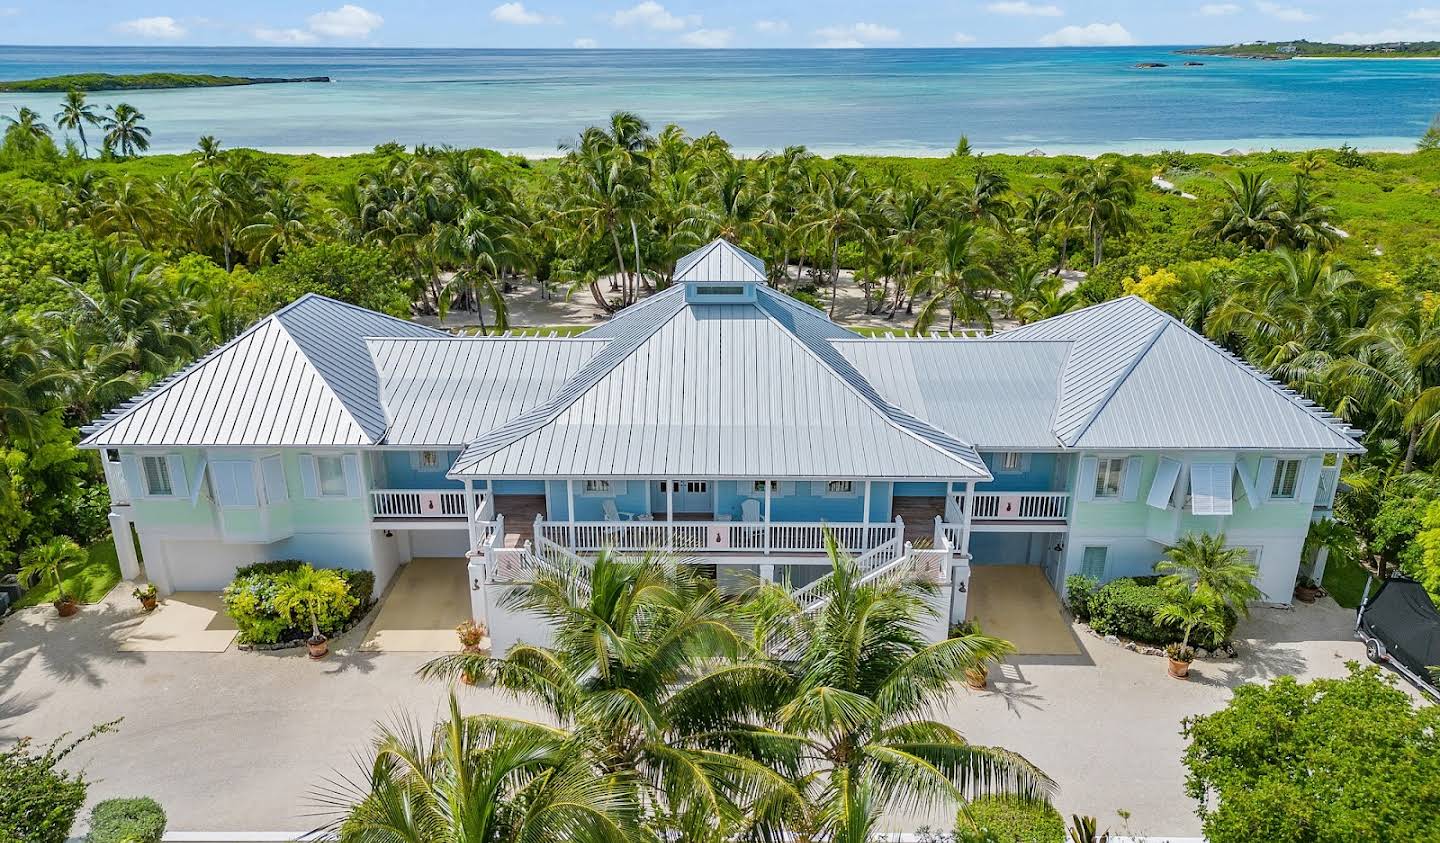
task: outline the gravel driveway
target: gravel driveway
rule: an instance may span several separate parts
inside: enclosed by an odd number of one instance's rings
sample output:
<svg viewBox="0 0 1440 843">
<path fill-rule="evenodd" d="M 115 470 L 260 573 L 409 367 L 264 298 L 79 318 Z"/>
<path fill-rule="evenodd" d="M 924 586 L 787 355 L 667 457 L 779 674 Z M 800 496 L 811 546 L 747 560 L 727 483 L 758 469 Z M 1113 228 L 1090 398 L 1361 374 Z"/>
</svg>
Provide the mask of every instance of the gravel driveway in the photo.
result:
<svg viewBox="0 0 1440 843">
<path fill-rule="evenodd" d="M 443 707 L 444 687 L 415 680 L 414 670 L 429 657 L 422 653 L 379 653 L 359 651 L 363 628 L 334 641 L 330 659 L 312 664 L 301 651 L 200 653 L 120 652 L 118 644 L 139 620 L 125 583 L 100 604 L 86 608 L 75 618 L 59 622 L 48 607 L 22 611 L 0 625 L 0 743 L 28 734 L 41 741 L 123 715 L 120 732 L 96 739 L 73 756 L 94 780 L 91 799 L 145 794 L 163 802 L 175 831 L 306 831 L 320 824 L 310 793 L 327 778 L 357 771 L 354 756 L 365 748 L 375 722 L 403 715 L 432 721 Z M 1082 656 L 1020 657 L 992 672 L 993 690 L 975 693 L 958 686 L 943 716 L 974 742 L 1002 745 L 1025 755 L 1059 781 L 1058 807 L 1065 813 L 1088 812 L 1119 828 L 1116 809 L 1129 810 L 1133 831 L 1195 836 L 1200 826 L 1182 789 L 1180 719 L 1222 707 L 1235 684 L 1289 674 L 1305 677 L 1344 675 L 1346 659 L 1363 659 L 1363 649 L 1350 635 L 1352 613 L 1326 601 L 1294 610 L 1260 609 L 1239 630 L 1241 657 L 1231 662 L 1197 662 L 1187 683 L 1167 678 L 1163 659 L 1135 654 L 1080 631 Z M 526 707 L 484 689 L 465 689 L 465 708 L 534 716 Z"/>
</svg>

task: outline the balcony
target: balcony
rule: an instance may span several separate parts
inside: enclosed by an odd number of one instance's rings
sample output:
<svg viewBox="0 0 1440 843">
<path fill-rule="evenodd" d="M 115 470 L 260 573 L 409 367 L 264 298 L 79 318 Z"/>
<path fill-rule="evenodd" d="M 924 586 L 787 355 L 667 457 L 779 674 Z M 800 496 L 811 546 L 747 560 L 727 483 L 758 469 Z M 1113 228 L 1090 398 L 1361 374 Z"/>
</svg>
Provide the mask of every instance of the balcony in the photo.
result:
<svg viewBox="0 0 1440 843">
<path fill-rule="evenodd" d="M 465 503 L 466 492 L 462 489 L 380 489 L 370 491 L 372 519 L 376 521 L 398 521 L 451 519 L 463 526 L 468 513 Z M 468 510 L 473 511 L 483 506 L 484 494 L 476 492 L 474 504 Z"/>
<path fill-rule="evenodd" d="M 850 554 L 861 554 L 904 536 L 904 521 L 898 517 L 892 522 L 859 523 L 851 522 L 804 522 L 645 520 L 615 521 L 552 521 L 536 517 L 534 536 L 577 553 L 594 553 L 607 548 L 622 552 L 636 553 L 659 550 L 687 553 L 764 555 L 769 554 L 819 554 L 825 552 L 825 534 L 828 529 L 840 547 Z"/>
<path fill-rule="evenodd" d="M 1068 492 L 1047 492 L 977 492 L 973 495 L 974 505 L 971 524 L 997 523 L 1046 524 L 1053 525 L 1062 524 L 1067 520 L 1070 496 Z M 964 495 L 952 495 L 947 505 L 946 522 L 957 523 L 963 520 L 966 499 Z"/>
</svg>

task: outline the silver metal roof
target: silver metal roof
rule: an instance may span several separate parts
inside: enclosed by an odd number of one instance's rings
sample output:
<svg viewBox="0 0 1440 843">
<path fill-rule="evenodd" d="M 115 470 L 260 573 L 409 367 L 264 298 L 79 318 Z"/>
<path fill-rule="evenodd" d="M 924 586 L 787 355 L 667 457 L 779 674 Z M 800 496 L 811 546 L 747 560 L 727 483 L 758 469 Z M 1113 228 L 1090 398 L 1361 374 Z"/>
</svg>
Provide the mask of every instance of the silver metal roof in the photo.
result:
<svg viewBox="0 0 1440 843">
<path fill-rule="evenodd" d="M 604 328 L 611 341 L 552 398 L 469 445 L 450 473 L 474 476 L 654 476 L 834 478 L 893 477 L 952 479 L 988 479 L 988 472 L 972 448 L 886 403 L 821 335 L 808 335 L 809 322 L 824 319 L 770 300 L 774 294 L 763 290 L 758 304 L 688 304 L 676 289 L 655 297 L 647 307 L 623 311 Z"/>
<path fill-rule="evenodd" d="M 379 442 L 387 426 L 379 399 L 378 380 L 364 338 L 371 335 L 423 337 L 444 335 L 429 328 L 310 293 L 255 324 L 243 334 L 122 405 L 85 429 L 84 446 L 362 445 Z"/>
<path fill-rule="evenodd" d="M 548 399 L 607 344 L 607 340 L 572 338 L 470 338 L 372 339 L 367 341 L 379 376 L 381 397 L 389 422 L 384 443 L 391 445 L 462 446 Z"/>
<path fill-rule="evenodd" d="M 1064 445 L 1083 449 L 1132 448 L 1311 450 L 1363 452 L 1352 429 L 1311 402 L 1275 382 L 1142 299 L 1129 296 L 995 335 L 984 342 L 1024 339 L 1070 340 L 1072 349 L 1063 371 L 1054 431 Z"/>
<path fill-rule="evenodd" d="M 764 262 L 749 252 L 723 239 L 717 239 L 678 260 L 673 278 L 674 282 L 766 282 L 766 273 Z"/>
<path fill-rule="evenodd" d="M 892 404 L 906 408 L 935 427 L 961 435 L 981 449 L 1056 449 L 1060 444 L 1053 430 L 1060 380 L 1069 352 L 1070 342 L 1030 340 L 1001 341 L 920 339 L 860 339 L 836 340 L 832 343 Z"/>
</svg>

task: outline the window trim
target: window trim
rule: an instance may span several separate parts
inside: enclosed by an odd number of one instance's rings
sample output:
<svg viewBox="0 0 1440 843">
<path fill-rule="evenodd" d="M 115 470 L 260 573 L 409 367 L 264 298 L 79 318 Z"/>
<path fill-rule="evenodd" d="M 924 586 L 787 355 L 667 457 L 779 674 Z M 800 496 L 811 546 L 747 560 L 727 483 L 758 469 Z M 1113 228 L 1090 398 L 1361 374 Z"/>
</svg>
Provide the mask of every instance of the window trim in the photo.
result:
<svg viewBox="0 0 1440 843">
<path fill-rule="evenodd" d="M 998 454 L 996 473 L 1024 473 L 1026 469 L 1026 453 L 1019 451 L 1005 451 Z"/>
<path fill-rule="evenodd" d="M 609 478 L 586 478 L 582 480 L 580 494 L 586 497 L 614 497 L 614 485 Z"/>
<path fill-rule="evenodd" d="M 175 479 L 170 473 L 170 454 L 139 454 L 141 488 L 146 498 L 174 498 L 179 497 L 176 491 Z M 167 490 L 163 492 L 157 492 L 152 489 L 149 466 L 152 459 L 162 470 Z"/>
<path fill-rule="evenodd" d="M 1098 501 L 1120 501 L 1124 496 L 1125 476 L 1129 458 L 1125 456 L 1096 456 L 1095 484 L 1093 490 L 1093 500 Z M 1115 476 L 1114 493 L 1105 492 L 1104 481 L 1107 470 L 1116 463 L 1120 464 Z"/>
<path fill-rule="evenodd" d="M 831 498 L 852 498 L 857 496 L 858 492 L 858 488 L 854 479 L 832 479 L 822 481 L 822 497 Z M 840 490 L 832 489 L 832 484 L 848 484 L 850 488 Z"/>
<path fill-rule="evenodd" d="M 1297 499 L 1300 485 L 1300 479 L 1304 465 L 1304 460 L 1299 458 L 1287 458 L 1276 457 L 1275 462 L 1275 469 L 1269 492 L 1269 498 L 1273 500 L 1288 501 L 1293 501 Z M 1290 489 L 1288 494 L 1276 490 L 1283 490 L 1285 477 L 1285 467 L 1294 465 L 1294 472 L 1290 479 Z"/>
<path fill-rule="evenodd" d="M 341 453 L 314 453 L 316 481 L 316 491 L 317 499 L 346 499 L 350 497 L 344 462 L 345 454 Z M 325 477 L 321 467 L 324 460 L 334 460 L 339 467 L 339 478 L 341 486 L 339 493 L 327 492 L 325 488 Z"/>
</svg>

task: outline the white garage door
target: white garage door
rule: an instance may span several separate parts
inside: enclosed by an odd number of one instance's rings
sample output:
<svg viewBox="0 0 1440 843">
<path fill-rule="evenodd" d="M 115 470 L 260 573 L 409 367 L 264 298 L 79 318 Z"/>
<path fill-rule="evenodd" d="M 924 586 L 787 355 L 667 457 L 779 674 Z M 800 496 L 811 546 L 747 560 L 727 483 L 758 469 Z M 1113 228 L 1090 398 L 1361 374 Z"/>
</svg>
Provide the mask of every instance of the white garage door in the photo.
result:
<svg viewBox="0 0 1440 843">
<path fill-rule="evenodd" d="M 463 557 L 466 553 L 469 539 L 467 531 L 433 530 L 415 530 L 410 532 L 411 558 L 442 558 Z"/>
<path fill-rule="evenodd" d="M 220 590 L 230 582 L 236 568 L 258 560 L 256 548 L 250 545 L 228 545 L 211 541 L 166 540 L 163 544 L 164 563 L 170 574 L 172 588 L 177 591 L 211 591 Z"/>
</svg>

